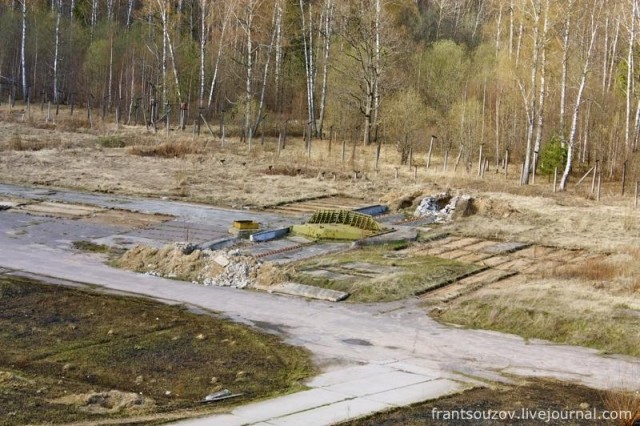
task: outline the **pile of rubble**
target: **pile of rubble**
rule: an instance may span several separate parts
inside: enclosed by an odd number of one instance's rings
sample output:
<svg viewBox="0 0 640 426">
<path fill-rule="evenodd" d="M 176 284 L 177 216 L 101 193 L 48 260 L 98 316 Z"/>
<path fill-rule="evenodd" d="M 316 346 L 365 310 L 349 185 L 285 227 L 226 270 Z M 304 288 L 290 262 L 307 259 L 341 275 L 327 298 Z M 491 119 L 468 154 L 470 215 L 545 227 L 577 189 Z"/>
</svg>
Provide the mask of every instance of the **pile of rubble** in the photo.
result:
<svg viewBox="0 0 640 426">
<path fill-rule="evenodd" d="M 457 214 L 461 216 L 465 215 L 470 205 L 471 197 L 467 195 L 453 196 L 446 192 L 433 196 L 424 197 L 414 212 L 414 217 L 419 217 L 428 219 L 430 223 L 443 223 L 452 220 Z"/>
<path fill-rule="evenodd" d="M 256 282 L 262 263 L 254 258 L 242 255 L 238 250 L 201 250 L 190 244 L 182 243 L 174 243 L 160 249 L 144 246 L 136 246 L 125 253 L 115 264 L 121 267 L 150 275 L 181 279 L 208 286 L 220 286 L 242 288 L 249 286 Z"/>
</svg>

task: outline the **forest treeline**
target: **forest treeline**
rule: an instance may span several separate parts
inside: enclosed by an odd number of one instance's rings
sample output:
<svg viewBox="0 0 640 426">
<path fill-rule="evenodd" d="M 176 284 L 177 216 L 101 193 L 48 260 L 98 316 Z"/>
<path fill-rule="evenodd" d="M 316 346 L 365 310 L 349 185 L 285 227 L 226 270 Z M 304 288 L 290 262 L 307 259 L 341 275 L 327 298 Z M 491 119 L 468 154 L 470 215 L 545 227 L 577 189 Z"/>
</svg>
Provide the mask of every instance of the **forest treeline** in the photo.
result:
<svg viewBox="0 0 640 426">
<path fill-rule="evenodd" d="M 471 169 L 479 152 L 497 168 L 504 167 L 507 158 L 523 165 L 522 181 L 526 184 L 538 174 L 550 174 L 558 167 L 560 185 L 564 190 L 572 172 L 583 171 L 597 164 L 604 178 L 616 178 L 624 167 L 636 174 L 634 161 L 640 127 L 640 57 L 638 48 L 639 0 L 102 0 L 0 0 L 0 102 L 28 101 L 33 104 L 93 105 L 127 123 L 140 114 L 148 121 L 160 119 L 168 112 L 173 120 L 182 108 L 189 117 L 223 118 L 247 140 L 265 132 L 276 133 L 286 126 L 320 138 L 334 137 L 365 143 L 395 144 L 406 162 L 410 152 L 425 151 L 433 140 L 435 151 Z"/>
</svg>

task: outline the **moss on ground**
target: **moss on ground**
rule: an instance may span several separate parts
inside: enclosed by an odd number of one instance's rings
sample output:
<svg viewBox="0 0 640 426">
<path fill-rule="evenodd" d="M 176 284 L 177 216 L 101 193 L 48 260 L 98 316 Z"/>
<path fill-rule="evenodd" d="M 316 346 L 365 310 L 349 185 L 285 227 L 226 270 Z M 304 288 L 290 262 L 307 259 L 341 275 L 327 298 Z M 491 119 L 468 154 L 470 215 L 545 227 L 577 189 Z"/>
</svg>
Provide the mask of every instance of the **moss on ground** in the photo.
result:
<svg viewBox="0 0 640 426">
<path fill-rule="evenodd" d="M 428 290 L 480 269 L 480 266 L 424 255 L 405 255 L 401 249 L 395 250 L 396 246 L 380 246 L 357 249 L 303 261 L 296 265 L 296 273 L 292 274 L 291 279 L 300 283 L 347 292 L 351 294 L 349 302 L 376 302 L 400 300 Z M 319 270 L 329 272 L 323 276 L 309 274 Z M 353 276 L 348 279 L 339 279 L 331 274 Z"/>
<path fill-rule="evenodd" d="M 0 424 L 20 424 L 50 422 L 71 422 L 100 416 L 87 412 L 87 406 L 51 402 L 65 396 L 114 390 L 146 396 L 155 402 L 143 410 L 110 412 L 102 416 L 123 416 L 197 409 L 202 406 L 198 401 L 211 392 L 225 388 L 245 396 L 218 404 L 222 407 L 301 389 L 301 380 L 312 374 L 313 369 L 308 353 L 303 349 L 283 344 L 279 338 L 215 317 L 191 313 L 181 306 L 170 306 L 143 299 L 99 294 L 82 290 L 46 285 L 24 278 L 1 276 L 0 282 Z"/>
</svg>

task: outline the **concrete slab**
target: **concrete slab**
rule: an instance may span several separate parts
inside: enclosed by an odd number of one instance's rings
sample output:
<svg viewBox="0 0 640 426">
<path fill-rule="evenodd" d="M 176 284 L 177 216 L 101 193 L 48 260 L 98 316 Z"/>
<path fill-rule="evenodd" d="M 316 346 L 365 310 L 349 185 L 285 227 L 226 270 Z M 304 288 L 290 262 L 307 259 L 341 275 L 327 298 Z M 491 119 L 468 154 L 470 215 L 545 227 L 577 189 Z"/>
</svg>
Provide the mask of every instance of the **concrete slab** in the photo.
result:
<svg viewBox="0 0 640 426">
<path fill-rule="evenodd" d="M 233 415 L 257 421 L 268 421 L 272 419 L 300 412 L 346 400 L 348 396 L 329 391 L 322 389 L 311 389 L 311 390 L 295 393 L 277 398 L 277 403 L 273 400 L 268 400 L 243 406 L 232 411 Z"/>
<path fill-rule="evenodd" d="M 282 283 L 271 287 L 269 292 L 291 295 L 320 300 L 324 300 L 334 302 L 342 301 L 348 297 L 349 293 L 328 289 L 295 283 L 289 282 L 287 283 Z"/>
<path fill-rule="evenodd" d="M 17 208 L 18 210 L 26 212 L 33 215 L 57 217 L 58 218 L 69 218 L 89 216 L 103 210 L 100 208 L 81 205 L 52 202 L 43 202 L 24 205 Z"/>
<path fill-rule="evenodd" d="M 361 366 L 356 366 L 326 373 L 316 377 L 307 383 L 308 386 L 316 388 L 317 387 L 326 387 L 342 383 L 351 380 L 351 381 L 383 374 L 386 374 L 395 370 L 391 367 L 379 364 L 366 364 Z"/>
<path fill-rule="evenodd" d="M 505 256 L 493 256 L 489 258 L 479 261 L 478 264 L 485 266 L 494 267 L 512 261 L 511 257 Z"/>
<path fill-rule="evenodd" d="M 162 248 L 165 244 L 165 242 L 142 237 L 138 237 L 126 235 L 110 235 L 110 236 L 92 239 L 93 243 L 104 245 L 111 247 L 129 249 L 137 245 L 144 245 L 157 248 Z"/>
<path fill-rule="evenodd" d="M 250 236 L 250 241 L 255 242 L 263 242 L 272 240 L 284 237 L 285 235 L 289 233 L 289 227 L 280 228 L 276 229 L 257 232 Z"/>
<path fill-rule="evenodd" d="M 316 244 L 305 246 L 303 246 L 298 250 L 287 251 L 263 257 L 266 260 L 270 260 L 277 264 L 285 264 L 291 262 L 332 253 L 348 250 L 350 248 L 350 244 L 338 243 L 323 243 L 321 244 Z"/>
<path fill-rule="evenodd" d="M 451 259 L 449 260 L 457 259 L 462 257 L 467 256 L 471 253 L 463 249 L 454 249 L 440 254 L 439 257 L 443 258 L 444 259 Z"/>
<path fill-rule="evenodd" d="M 371 377 L 340 383 L 323 388 L 328 390 L 356 397 L 360 397 L 374 394 L 430 380 L 427 377 L 415 374 L 397 371 L 390 372 Z"/>
<path fill-rule="evenodd" d="M 457 260 L 468 263 L 480 263 L 484 260 L 489 258 L 493 256 L 491 254 L 479 253 L 475 253 L 471 253 L 457 258 Z"/>
<path fill-rule="evenodd" d="M 397 226 L 394 231 L 374 236 L 357 241 L 355 245 L 364 246 L 375 245 L 390 244 L 399 242 L 414 241 L 418 239 L 418 232 L 416 229 L 405 226 Z"/>
<path fill-rule="evenodd" d="M 393 408 L 391 405 L 380 402 L 359 398 L 348 400 L 322 407 L 276 419 L 270 420 L 269 423 L 280 426 L 325 426 L 338 424 L 345 421 L 388 409 Z"/>
<path fill-rule="evenodd" d="M 231 414 L 222 414 L 213 416 L 209 415 L 198 418 L 187 419 L 173 423 L 173 425 L 190 426 L 208 426 L 212 425 L 219 426 L 241 426 L 254 424 L 254 421 Z"/>
<path fill-rule="evenodd" d="M 491 246 L 485 247 L 482 251 L 486 253 L 495 254 L 503 254 L 510 253 L 526 248 L 531 244 L 516 242 L 505 242 L 503 243 L 498 243 Z"/>
<path fill-rule="evenodd" d="M 458 240 L 445 245 L 451 250 L 455 249 L 459 249 L 474 245 L 475 244 L 482 241 L 482 240 L 475 238 L 462 238 Z"/>
<path fill-rule="evenodd" d="M 446 379 L 437 379 L 412 385 L 402 388 L 397 389 L 368 396 L 367 399 L 391 405 L 400 406 L 405 406 L 425 401 L 442 397 L 442 396 L 458 392 L 469 387 L 464 386 L 457 382 Z"/>
<path fill-rule="evenodd" d="M 354 275 L 340 273 L 324 269 L 316 269 L 314 270 L 304 271 L 304 274 L 307 275 L 318 278 L 324 278 L 332 280 L 343 281 L 352 280 L 358 277 Z"/>
</svg>

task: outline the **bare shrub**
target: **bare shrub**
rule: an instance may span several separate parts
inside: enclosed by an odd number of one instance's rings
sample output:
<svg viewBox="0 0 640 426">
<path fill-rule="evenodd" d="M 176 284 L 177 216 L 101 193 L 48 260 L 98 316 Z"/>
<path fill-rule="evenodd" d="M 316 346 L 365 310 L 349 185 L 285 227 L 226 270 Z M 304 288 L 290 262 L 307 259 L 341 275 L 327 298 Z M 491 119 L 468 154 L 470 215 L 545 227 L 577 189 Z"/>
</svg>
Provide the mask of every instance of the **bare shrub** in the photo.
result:
<svg viewBox="0 0 640 426">
<path fill-rule="evenodd" d="M 314 172 L 304 167 L 299 167 L 291 165 L 278 165 L 274 166 L 270 166 L 264 173 L 272 175 L 293 176 L 297 176 L 301 175 L 309 177 L 314 176 Z"/>
<path fill-rule="evenodd" d="M 576 278 L 597 281 L 607 281 L 612 280 L 618 276 L 619 272 L 618 268 L 610 263 L 603 260 L 593 260 L 591 261 L 582 263 L 575 265 L 570 265 L 557 268 L 554 274 L 555 276 L 569 279 Z"/>
<path fill-rule="evenodd" d="M 17 151 L 21 151 L 25 150 L 25 146 L 20 135 L 16 134 L 15 134 L 9 139 L 8 144 L 8 149 L 10 150 Z"/>
<path fill-rule="evenodd" d="M 83 129 L 89 128 L 89 124 L 87 119 L 80 116 L 76 117 L 71 117 L 60 120 L 57 123 L 57 129 L 63 131 L 67 131 L 71 132 L 76 131 Z"/>
<path fill-rule="evenodd" d="M 609 411 L 619 413 L 621 418 L 617 420 L 617 424 L 621 426 L 632 426 L 637 425 L 640 420 L 640 392 L 633 393 L 618 391 L 610 391 L 605 394 L 604 401 L 606 407 Z"/>
<path fill-rule="evenodd" d="M 197 144 L 185 142 L 180 142 L 178 143 L 165 143 L 155 146 L 148 147 L 135 145 L 128 149 L 129 154 L 145 157 L 179 158 L 183 158 L 187 155 L 192 154 L 198 154 L 203 153 L 203 148 Z"/>
</svg>

